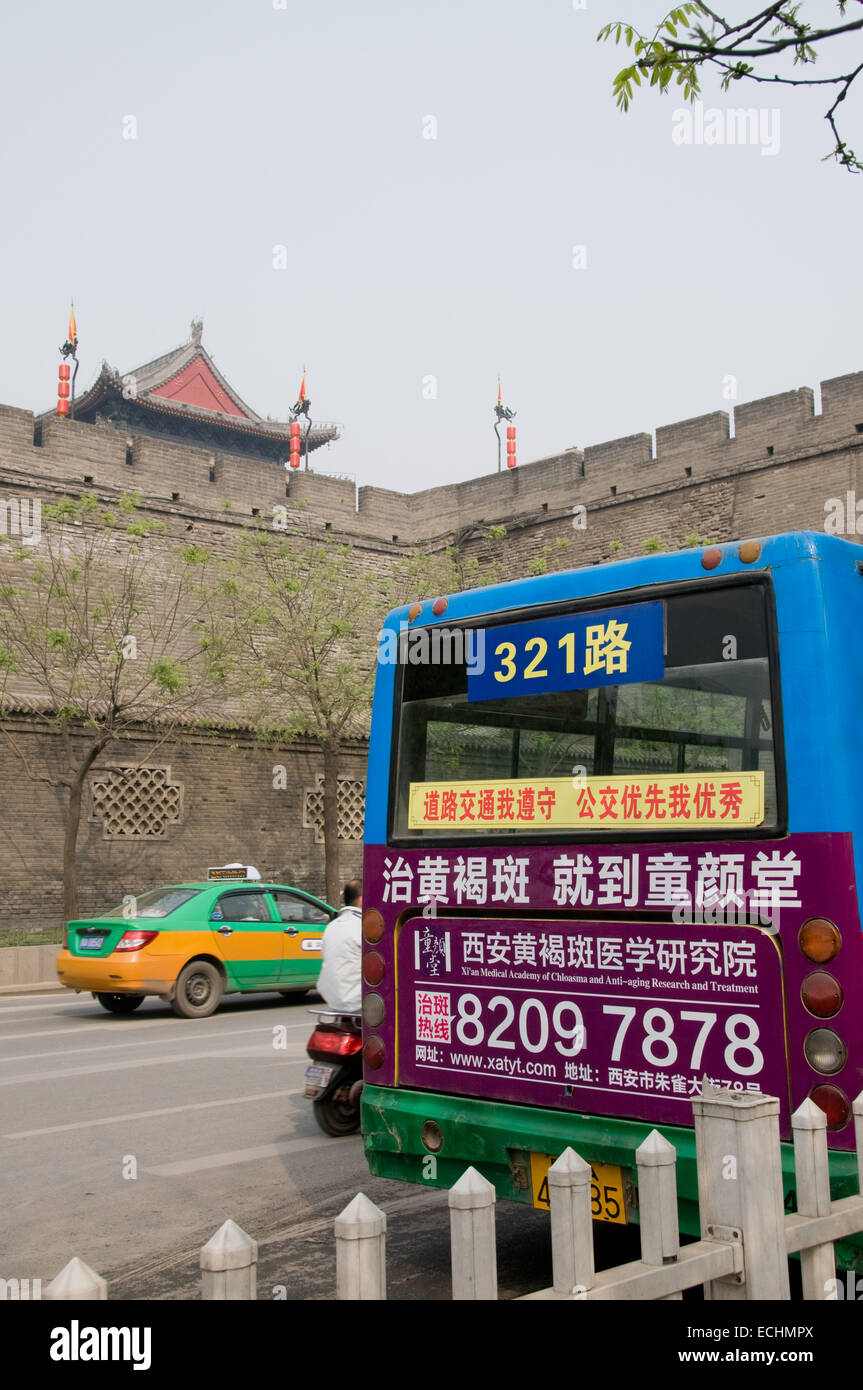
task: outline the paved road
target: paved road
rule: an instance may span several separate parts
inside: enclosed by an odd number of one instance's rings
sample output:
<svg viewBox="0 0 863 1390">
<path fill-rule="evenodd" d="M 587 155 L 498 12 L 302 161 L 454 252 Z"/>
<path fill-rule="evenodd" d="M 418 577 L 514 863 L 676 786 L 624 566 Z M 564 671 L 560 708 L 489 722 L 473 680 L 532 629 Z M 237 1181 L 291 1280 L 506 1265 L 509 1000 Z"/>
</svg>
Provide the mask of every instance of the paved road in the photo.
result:
<svg viewBox="0 0 863 1390">
<path fill-rule="evenodd" d="M 201 1021 L 176 1019 L 165 1004 L 152 999 L 129 1017 L 108 1016 L 88 994 L 0 999 L 0 1276 L 50 1280 L 74 1253 L 109 1280 L 111 1298 L 197 1299 L 199 1248 L 228 1216 L 259 1240 L 259 1298 L 329 1299 L 336 1289 L 332 1219 L 360 1189 L 388 1212 L 388 1294 L 392 1299 L 450 1298 L 447 1194 L 369 1177 L 359 1136 L 335 1139 L 322 1135 L 302 1094 L 309 999 L 280 1000 L 270 995 L 228 999 L 216 1015 Z M 497 1209 L 500 1294 L 508 1298 L 551 1282 L 547 1216 L 504 1202 Z M 636 1256 L 631 1244 L 615 1244 L 608 1264 Z M 284 1027 L 285 1048 L 274 1048 L 274 1029 Z M 605 1240 L 629 1233 L 603 1232 Z"/>
</svg>

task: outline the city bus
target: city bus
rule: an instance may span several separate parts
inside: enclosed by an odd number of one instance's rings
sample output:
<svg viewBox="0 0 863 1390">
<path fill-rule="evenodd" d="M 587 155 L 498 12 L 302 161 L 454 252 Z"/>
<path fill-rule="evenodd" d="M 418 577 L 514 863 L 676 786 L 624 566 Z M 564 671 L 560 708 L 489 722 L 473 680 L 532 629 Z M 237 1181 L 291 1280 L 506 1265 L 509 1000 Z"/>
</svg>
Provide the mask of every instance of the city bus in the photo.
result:
<svg viewBox="0 0 863 1390">
<path fill-rule="evenodd" d="M 371 730 L 365 838 L 363 942 L 364 1081 L 361 1123 L 371 1172 L 447 1188 L 472 1164 L 493 1183 L 500 1198 L 548 1208 L 548 1164 L 569 1145 L 593 1166 L 592 1215 L 618 1225 L 638 1221 L 635 1150 L 655 1126 L 676 1147 L 681 1231 L 699 1235 L 692 1100 L 706 1083 L 779 1097 L 786 1205 L 795 1205 L 790 1114 L 809 1096 L 826 1112 L 833 1197 L 857 1191 L 852 1103 L 863 1087 L 863 946 L 858 885 L 863 867 L 863 722 L 859 716 L 863 678 L 863 549 L 823 534 L 795 533 L 594 565 L 406 605 L 388 616 L 381 634 Z"/>
</svg>

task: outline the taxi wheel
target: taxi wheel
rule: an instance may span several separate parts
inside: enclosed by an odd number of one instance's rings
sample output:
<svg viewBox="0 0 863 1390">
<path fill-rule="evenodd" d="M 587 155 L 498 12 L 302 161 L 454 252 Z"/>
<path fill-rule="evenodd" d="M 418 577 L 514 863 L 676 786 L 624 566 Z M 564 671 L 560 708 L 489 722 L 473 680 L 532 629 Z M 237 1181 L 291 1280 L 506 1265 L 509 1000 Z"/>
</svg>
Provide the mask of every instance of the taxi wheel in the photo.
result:
<svg viewBox="0 0 863 1390">
<path fill-rule="evenodd" d="M 175 1015 L 186 1018 L 200 1018 L 210 1016 L 218 1007 L 224 991 L 222 978 L 217 968 L 209 962 L 201 960 L 195 960 L 186 965 L 178 977 L 174 997 L 170 1004 Z"/>
<path fill-rule="evenodd" d="M 95 996 L 101 1006 L 108 1011 L 117 1014 L 130 1014 L 142 1004 L 145 996 L 141 995 L 129 995 L 99 992 Z"/>
</svg>

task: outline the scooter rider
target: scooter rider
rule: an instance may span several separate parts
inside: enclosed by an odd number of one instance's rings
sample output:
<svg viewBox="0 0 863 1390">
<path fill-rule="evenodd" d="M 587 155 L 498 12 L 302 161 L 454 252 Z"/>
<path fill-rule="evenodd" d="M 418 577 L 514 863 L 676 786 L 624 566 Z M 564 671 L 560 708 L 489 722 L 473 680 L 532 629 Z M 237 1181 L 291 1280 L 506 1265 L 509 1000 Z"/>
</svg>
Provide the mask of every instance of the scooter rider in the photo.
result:
<svg viewBox="0 0 863 1390">
<path fill-rule="evenodd" d="M 362 883 L 358 878 L 346 883 L 343 892 L 344 907 L 326 927 L 322 942 L 322 966 L 318 980 L 317 987 L 329 1008 L 342 1014 L 359 1013 L 361 1008 L 361 929 Z"/>
</svg>

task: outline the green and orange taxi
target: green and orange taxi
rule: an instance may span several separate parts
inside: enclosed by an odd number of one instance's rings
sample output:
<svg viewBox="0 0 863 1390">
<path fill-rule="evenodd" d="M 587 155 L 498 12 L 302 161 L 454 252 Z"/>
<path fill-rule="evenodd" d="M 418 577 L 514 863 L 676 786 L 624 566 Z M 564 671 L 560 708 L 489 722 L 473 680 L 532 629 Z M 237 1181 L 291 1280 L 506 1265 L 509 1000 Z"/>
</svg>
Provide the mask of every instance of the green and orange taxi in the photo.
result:
<svg viewBox="0 0 863 1390">
<path fill-rule="evenodd" d="M 122 1014 L 133 1012 L 148 994 L 166 1000 L 178 1016 L 195 1019 L 213 1014 L 226 993 L 276 991 L 286 995 L 314 988 L 320 970 L 323 931 L 337 909 L 295 887 L 263 883 L 253 867 L 235 865 L 208 869 L 207 880 L 151 890 L 100 916 L 68 923 L 65 943 L 56 960 L 59 982 L 76 992 L 91 991 L 107 1011 Z"/>
</svg>

